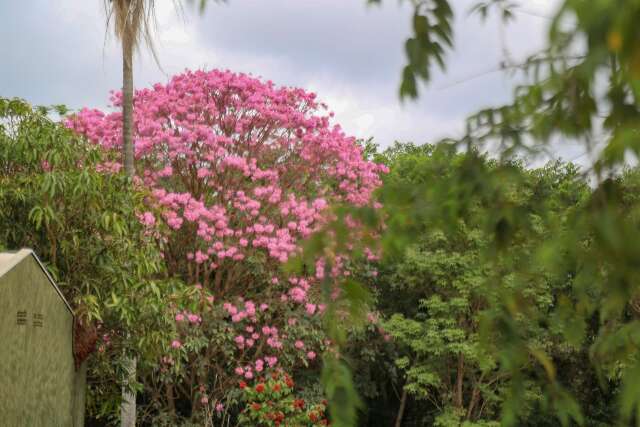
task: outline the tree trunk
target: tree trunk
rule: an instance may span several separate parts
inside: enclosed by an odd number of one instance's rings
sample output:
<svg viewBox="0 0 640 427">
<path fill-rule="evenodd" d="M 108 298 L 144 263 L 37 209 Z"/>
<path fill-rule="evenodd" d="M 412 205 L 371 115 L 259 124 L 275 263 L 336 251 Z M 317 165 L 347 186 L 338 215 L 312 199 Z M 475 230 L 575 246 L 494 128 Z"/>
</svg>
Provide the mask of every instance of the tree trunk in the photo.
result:
<svg viewBox="0 0 640 427">
<path fill-rule="evenodd" d="M 454 405 L 456 408 L 463 409 L 463 391 L 464 369 L 464 357 L 461 352 L 458 356 L 457 376 L 456 381 L 456 388 L 454 396 Z"/>
<path fill-rule="evenodd" d="M 123 97 L 122 102 L 123 124 L 122 132 L 123 140 L 123 164 L 125 173 L 130 177 L 134 176 L 133 125 L 133 51 L 132 38 L 124 36 L 122 40 L 123 68 Z M 126 372 L 127 377 L 124 381 L 122 392 L 121 417 L 121 427 L 135 427 L 136 423 L 136 396 L 127 389 L 127 384 L 136 380 L 137 362 L 135 358 L 127 358 L 125 361 Z"/>
<path fill-rule="evenodd" d="M 485 376 L 484 372 L 480 374 L 478 379 L 473 381 L 474 384 L 469 405 L 468 407 L 466 419 L 470 420 L 472 419 L 474 411 L 480 400 L 481 395 L 480 394 L 480 388 Z"/>
<path fill-rule="evenodd" d="M 400 405 L 396 419 L 395 423 L 395 427 L 401 427 L 407 399 L 407 391 L 403 387 L 403 391 L 401 397 Z"/>
<path fill-rule="evenodd" d="M 169 410 L 171 415 L 175 416 L 175 410 L 176 412 L 175 403 L 175 399 L 173 390 L 173 386 L 169 384 L 165 385 L 166 394 Z"/>
<path fill-rule="evenodd" d="M 127 358 L 125 361 L 125 366 L 127 371 L 125 380 L 123 385 L 122 392 L 121 415 L 121 427 L 135 427 L 136 423 L 136 398 L 135 394 L 129 392 L 126 385 L 131 381 L 135 380 L 136 374 L 136 367 L 137 363 L 135 358 Z"/>
<path fill-rule="evenodd" d="M 133 178 L 135 172 L 134 167 L 133 125 L 133 47 L 129 37 L 123 37 L 122 47 L 123 57 L 123 95 L 122 102 L 123 124 L 122 130 L 123 144 L 123 164 L 125 173 Z"/>
<path fill-rule="evenodd" d="M 467 420 L 471 420 L 473 415 L 473 412 L 478 402 L 480 397 L 480 393 L 478 388 L 474 388 L 468 408 L 466 418 Z"/>
</svg>

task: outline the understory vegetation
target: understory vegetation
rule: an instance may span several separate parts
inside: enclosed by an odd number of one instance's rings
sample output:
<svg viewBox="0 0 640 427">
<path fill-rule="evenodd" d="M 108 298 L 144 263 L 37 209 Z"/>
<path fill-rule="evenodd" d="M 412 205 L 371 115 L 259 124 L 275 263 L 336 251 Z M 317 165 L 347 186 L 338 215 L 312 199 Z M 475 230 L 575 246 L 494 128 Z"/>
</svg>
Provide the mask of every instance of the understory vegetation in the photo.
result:
<svg viewBox="0 0 640 427">
<path fill-rule="evenodd" d="M 140 182 L 127 190 L 125 175 L 112 171 L 113 155 L 50 118 L 55 111 L 31 107 L 20 100 L 2 100 L 2 138 L 0 142 L 0 244 L 5 248 L 32 247 L 41 255 L 79 314 L 97 329 L 98 341 L 90 362 L 88 416 L 97 424 L 107 424 L 117 419 L 124 357 L 136 353 L 138 362 L 137 387 L 143 425 L 326 425 L 330 408 L 324 396 L 320 360 L 335 351 L 323 321 L 327 308 L 318 292 L 323 271 L 316 266 L 307 286 L 286 264 L 274 263 L 257 248 L 246 260 L 233 258 L 231 265 L 246 264 L 248 270 L 231 284 L 229 271 L 219 280 L 215 269 L 207 270 L 195 257 L 205 257 L 186 239 L 198 236 L 197 228 L 188 228 L 175 246 L 167 246 L 178 227 L 164 229 L 169 238 L 149 226 L 178 217 L 159 207 L 152 190 Z M 340 355 L 353 374 L 353 389 L 361 398 L 358 425 L 381 425 L 498 426 L 515 394 L 519 398 L 513 415 L 518 425 L 557 425 L 546 383 L 550 376 L 578 412 L 584 425 L 609 425 L 621 408 L 620 391 L 626 363 L 597 367 L 598 337 L 621 322 L 633 322 L 638 314 L 635 299 L 629 299 L 620 320 L 599 321 L 603 315 L 595 306 L 586 320 L 565 314 L 566 307 L 581 303 L 583 291 L 598 297 L 580 272 L 590 266 L 577 264 L 569 249 L 547 253 L 550 242 L 563 242 L 575 233 L 580 213 L 599 201 L 601 189 L 594 189 L 577 166 L 559 161 L 534 169 L 515 159 L 507 164 L 471 153 L 484 174 L 504 172 L 499 183 L 502 199 L 526 226 L 512 234 L 499 252 L 486 226 L 495 223 L 492 206 L 480 197 L 466 196 L 464 209 L 455 222 L 442 221 L 447 199 L 455 197 L 457 177 L 467 168 L 470 156 L 441 145 L 400 143 L 380 152 L 369 141 L 361 147 L 363 159 L 383 172 L 374 210 L 383 211 L 397 202 L 399 188 L 410 198 L 412 188 L 430 188 L 422 200 L 439 201 L 439 206 L 424 204 L 411 220 L 412 237 L 399 241 L 381 258 L 372 251 L 346 258 L 339 271 L 370 291 L 361 323 L 345 329 Z M 638 170 L 630 167 L 607 181 L 607 189 L 619 196 L 621 214 L 633 221 L 640 179 Z M 495 328 L 502 316 L 504 292 L 521 291 L 510 304 L 536 312 L 536 316 L 516 315 L 508 327 Z M 518 369 L 508 370 L 509 333 L 516 335 L 529 354 L 512 347 Z M 382 212 L 391 229 L 403 212 Z M 353 303 L 334 299 L 340 319 Z M 581 250 L 588 251 L 597 235 L 582 235 Z M 363 225 L 353 214 L 351 228 L 362 229 Z M 610 272 L 602 269 L 597 276 L 606 281 Z"/>
</svg>

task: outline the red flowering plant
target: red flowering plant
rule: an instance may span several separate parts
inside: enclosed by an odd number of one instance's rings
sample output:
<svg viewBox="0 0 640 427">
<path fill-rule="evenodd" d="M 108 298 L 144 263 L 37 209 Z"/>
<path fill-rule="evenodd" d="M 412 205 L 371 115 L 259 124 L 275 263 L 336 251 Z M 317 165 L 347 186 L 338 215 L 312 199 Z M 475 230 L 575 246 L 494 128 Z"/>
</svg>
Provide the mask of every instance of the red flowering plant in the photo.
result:
<svg viewBox="0 0 640 427">
<path fill-rule="evenodd" d="M 296 395 L 294 381 L 287 373 L 274 372 L 269 376 L 259 378 L 252 387 L 241 381 L 239 386 L 243 392 L 242 399 L 246 404 L 239 418 L 240 425 L 255 426 L 288 426 L 292 427 L 325 426 L 329 424 L 326 414 L 326 401 L 311 403 Z"/>
</svg>

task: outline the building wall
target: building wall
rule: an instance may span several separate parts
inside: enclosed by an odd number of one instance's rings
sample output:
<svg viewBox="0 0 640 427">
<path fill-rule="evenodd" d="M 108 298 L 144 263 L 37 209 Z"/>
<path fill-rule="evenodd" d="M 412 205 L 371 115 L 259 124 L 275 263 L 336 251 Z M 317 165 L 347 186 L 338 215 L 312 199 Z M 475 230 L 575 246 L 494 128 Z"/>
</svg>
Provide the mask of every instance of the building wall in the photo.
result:
<svg viewBox="0 0 640 427">
<path fill-rule="evenodd" d="M 75 426 L 82 420 L 73 421 L 78 410 L 75 400 L 77 385 L 72 351 L 73 345 L 73 316 L 32 256 L 28 256 L 0 279 L 0 412 L 3 426 Z M 80 381 L 82 390 L 78 390 L 84 396 L 84 382 Z"/>
</svg>

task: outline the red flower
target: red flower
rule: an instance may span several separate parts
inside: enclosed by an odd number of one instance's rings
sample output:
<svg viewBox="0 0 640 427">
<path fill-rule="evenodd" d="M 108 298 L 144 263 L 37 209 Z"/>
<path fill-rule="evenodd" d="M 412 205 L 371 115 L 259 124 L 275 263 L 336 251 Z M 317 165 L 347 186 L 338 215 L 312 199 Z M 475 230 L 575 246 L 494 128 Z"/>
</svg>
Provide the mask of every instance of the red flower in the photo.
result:
<svg viewBox="0 0 640 427">
<path fill-rule="evenodd" d="M 258 403 L 255 402 L 251 404 L 251 409 L 255 411 L 257 411 L 261 409 L 261 405 Z"/>
<path fill-rule="evenodd" d="M 277 392 L 281 390 L 281 385 L 278 383 L 276 383 L 273 387 L 273 391 Z"/>
<path fill-rule="evenodd" d="M 239 388 L 241 389 L 245 389 L 247 386 L 246 382 L 242 381 L 240 381 L 239 384 Z"/>
<path fill-rule="evenodd" d="M 309 419 L 313 422 L 316 422 L 318 419 L 318 417 L 316 413 L 314 412 L 310 412 L 308 415 Z"/>
<path fill-rule="evenodd" d="M 259 384 L 255 387 L 256 392 L 261 393 L 263 392 L 265 388 L 264 384 L 261 383 Z"/>
<path fill-rule="evenodd" d="M 285 382 L 288 388 L 293 388 L 294 384 L 293 380 L 289 377 L 288 376 L 285 378 Z"/>
<path fill-rule="evenodd" d="M 304 408 L 305 403 L 303 399 L 295 399 L 293 403 L 294 408 L 300 409 Z"/>
</svg>

